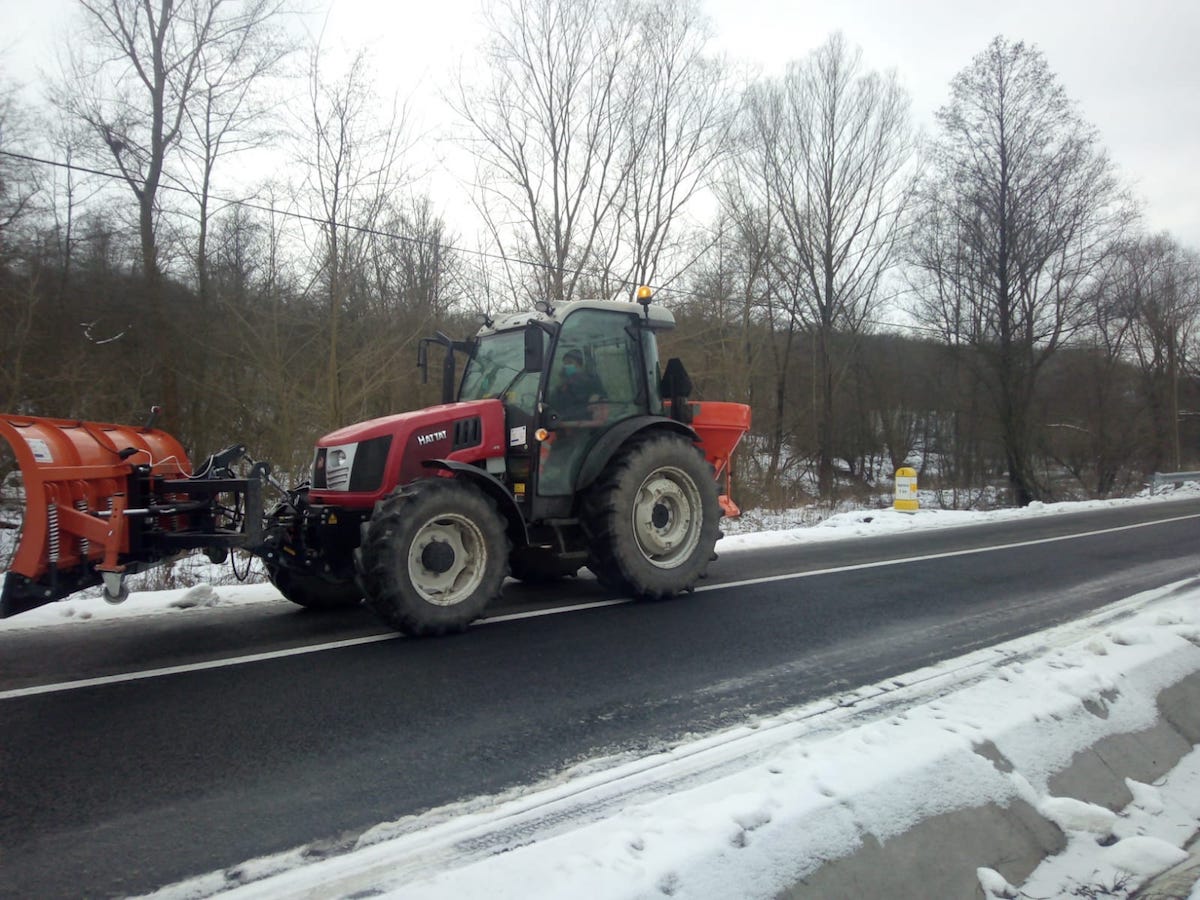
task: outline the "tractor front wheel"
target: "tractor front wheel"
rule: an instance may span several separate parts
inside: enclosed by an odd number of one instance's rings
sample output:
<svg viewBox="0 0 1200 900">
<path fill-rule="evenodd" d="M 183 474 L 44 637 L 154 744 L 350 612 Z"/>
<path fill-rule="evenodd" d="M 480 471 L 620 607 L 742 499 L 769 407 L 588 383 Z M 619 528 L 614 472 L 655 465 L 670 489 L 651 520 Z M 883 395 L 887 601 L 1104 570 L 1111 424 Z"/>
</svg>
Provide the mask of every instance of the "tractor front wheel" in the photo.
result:
<svg viewBox="0 0 1200 900">
<path fill-rule="evenodd" d="M 270 581 L 286 599 L 305 608 L 317 610 L 330 610 L 356 606 L 361 602 L 362 594 L 355 581 L 331 581 L 317 575 L 301 574 L 285 568 L 267 564 L 265 568 Z"/>
<path fill-rule="evenodd" d="M 493 502 L 475 486 L 457 479 L 429 478 L 403 487 L 379 504 L 363 529 L 363 537 L 355 558 L 366 603 L 390 625 L 411 635 L 435 635 L 464 630 L 499 593 L 508 570 L 508 541 L 504 524 Z"/>
<path fill-rule="evenodd" d="M 720 506 L 712 469 L 699 451 L 683 436 L 660 433 L 638 439 L 615 455 L 586 499 L 583 520 L 590 539 L 589 567 L 604 585 L 647 599 L 669 597 L 692 588 L 708 567 L 719 535 Z"/>
<path fill-rule="evenodd" d="M 361 602 L 362 594 L 353 577 L 342 569 L 342 578 L 326 578 L 319 574 L 300 570 L 292 566 L 279 564 L 278 560 L 289 558 L 303 558 L 303 547 L 296 544 L 298 524 L 308 504 L 308 490 L 302 489 L 293 494 L 288 502 L 279 504 L 270 514 L 270 529 L 281 536 L 280 546 L 277 550 L 277 561 L 265 560 L 264 567 L 269 580 L 286 599 L 300 606 L 314 610 L 328 610 L 355 607 Z M 209 550 L 209 555 L 213 562 L 224 561 L 228 554 L 223 550 Z"/>
</svg>

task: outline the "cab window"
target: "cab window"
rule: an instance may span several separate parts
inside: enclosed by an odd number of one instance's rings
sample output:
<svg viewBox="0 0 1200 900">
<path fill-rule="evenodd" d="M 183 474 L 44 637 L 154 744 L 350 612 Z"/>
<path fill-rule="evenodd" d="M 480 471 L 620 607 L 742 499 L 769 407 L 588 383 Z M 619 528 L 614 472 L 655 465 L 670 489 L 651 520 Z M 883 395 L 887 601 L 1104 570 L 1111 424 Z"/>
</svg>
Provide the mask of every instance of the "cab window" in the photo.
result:
<svg viewBox="0 0 1200 900">
<path fill-rule="evenodd" d="M 522 373 L 524 365 L 524 331 L 517 330 L 487 336 L 478 341 L 464 371 L 458 399 L 465 401 L 502 397 Z"/>
<path fill-rule="evenodd" d="M 636 314 L 581 308 L 566 318 L 559 332 L 544 395 L 548 422 L 554 429 L 541 446 L 538 493 L 543 496 L 569 496 L 573 491 L 581 464 L 591 448 L 613 423 L 647 412 L 645 368 Z"/>
<path fill-rule="evenodd" d="M 547 387 L 546 399 L 552 411 L 561 417 L 575 419 L 586 418 L 581 407 L 590 406 L 593 414 L 600 412 L 607 423 L 644 412 L 646 408 L 640 341 L 635 316 L 600 310 L 583 309 L 571 314 L 562 326 L 552 362 Z"/>
</svg>

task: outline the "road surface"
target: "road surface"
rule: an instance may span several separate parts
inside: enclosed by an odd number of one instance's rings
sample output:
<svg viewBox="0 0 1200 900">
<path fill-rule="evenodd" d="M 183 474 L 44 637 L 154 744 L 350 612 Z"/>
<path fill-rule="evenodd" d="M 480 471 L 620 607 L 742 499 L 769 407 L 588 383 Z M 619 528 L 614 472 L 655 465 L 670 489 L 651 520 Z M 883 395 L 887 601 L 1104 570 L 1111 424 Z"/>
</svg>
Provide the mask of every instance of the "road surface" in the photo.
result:
<svg viewBox="0 0 1200 900">
<path fill-rule="evenodd" d="M 669 602 L 597 604 L 613 598 L 587 577 L 535 589 L 512 583 L 489 621 L 445 640 L 394 638 L 363 610 L 320 615 L 281 603 L 0 634 L 0 897 L 125 896 L 291 847 L 310 844 L 312 855 L 335 851 L 370 826 L 453 801 L 527 784 L 589 757 L 654 750 L 683 737 L 778 711 L 1060 623 L 1110 602 L 1199 572 L 1200 501 L 1176 501 L 887 537 L 728 553 L 717 561 L 701 591 Z M 169 667 L 175 673 L 124 681 L 130 674 Z M 327 648 L 290 656 L 274 653 L 308 647 Z M 79 679 L 99 679 L 88 687 L 60 687 Z"/>
</svg>

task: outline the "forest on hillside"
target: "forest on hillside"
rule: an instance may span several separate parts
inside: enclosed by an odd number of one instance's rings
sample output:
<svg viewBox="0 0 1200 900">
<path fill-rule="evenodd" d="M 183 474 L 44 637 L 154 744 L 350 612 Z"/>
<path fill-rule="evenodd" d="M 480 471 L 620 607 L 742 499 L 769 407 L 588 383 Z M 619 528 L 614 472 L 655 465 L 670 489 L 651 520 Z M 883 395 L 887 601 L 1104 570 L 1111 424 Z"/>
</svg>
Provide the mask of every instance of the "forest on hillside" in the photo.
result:
<svg viewBox="0 0 1200 900">
<path fill-rule="evenodd" d="M 438 401 L 438 386 L 418 381 L 416 341 L 439 330 L 466 338 L 480 315 L 589 298 L 628 299 L 645 283 L 678 319 L 663 352 L 684 359 L 700 398 L 749 402 L 755 424 L 736 460 L 737 495 L 744 506 L 796 506 L 878 489 L 903 464 L 963 505 L 997 489 L 1003 502 L 1120 495 L 1141 487 L 1150 473 L 1200 467 L 1199 254 L 1166 233 L 1147 232 L 1130 189 L 1038 47 L 1001 35 L 964 60 L 929 133 L 919 131 L 897 73 L 871 71 L 848 35 L 835 34 L 777 76 L 752 75 L 710 52 L 711 30 L 696 0 L 494 0 L 485 7 L 489 27 L 474 66 L 441 88 L 447 120 L 436 141 L 469 159 L 470 209 L 448 207 L 428 179 L 430 135 L 416 135 L 399 98 L 379 95 L 368 54 L 335 55 L 296 29 L 290 0 L 81 0 L 58 70 L 37 92 L 0 76 L 0 411 L 140 423 L 153 403 L 194 456 L 239 441 L 295 478 L 303 477 L 315 438 L 337 426 Z"/>
</svg>

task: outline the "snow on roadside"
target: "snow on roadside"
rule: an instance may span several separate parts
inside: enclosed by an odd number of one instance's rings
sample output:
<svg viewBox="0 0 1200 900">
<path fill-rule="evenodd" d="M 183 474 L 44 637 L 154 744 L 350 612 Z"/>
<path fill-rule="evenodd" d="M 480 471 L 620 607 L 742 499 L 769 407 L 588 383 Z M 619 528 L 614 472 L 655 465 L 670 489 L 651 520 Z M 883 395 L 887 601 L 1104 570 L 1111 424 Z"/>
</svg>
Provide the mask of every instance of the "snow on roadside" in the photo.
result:
<svg viewBox="0 0 1200 900">
<path fill-rule="evenodd" d="M 1144 493 L 1134 498 L 1058 503 L 1034 503 L 1022 508 L 981 511 L 937 509 L 924 506 L 915 513 L 904 513 L 889 509 L 863 509 L 836 514 L 813 526 L 798 525 L 805 518 L 799 509 L 771 514 L 753 510 L 746 518 L 768 530 L 753 532 L 740 531 L 746 523 L 724 523 L 727 531 L 718 548 L 722 555 L 740 550 L 844 540 L 1028 518 L 1063 515 L 1121 506 L 1169 502 L 1173 499 L 1193 499 L 1200 495 L 1200 483 L 1186 483 L 1161 490 L 1155 495 Z M 236 583 L 228 565 L 214 565 L 197 554 L 175 564 L 174 578 L 185 587 L 153 590 L 155 571 L 130 579 L 132 593 L 125 603 L 112 606 L 101 599 L 98 587 L 8 619 L 0 620 L 0 634 L 12 631 L 93 621 L 106 621 L 124 617 L 168 614 L 203 606 L 231 606 L 284 601 L 274 587 L 262 582 L 263 574 L 256 564 L 246 584 Z"/>
<path fill-rule="evenodd" d="M 101 598 L 99 588 L 92 588 L 64 599 L 0 621 L 0 634 L 38 628 L 74 625 L 93 622 L 167 614 L 178 614 L 182 611 L 258 604 L 272 602 L 286 603 L 275 588 L 262 580 L 262 573 L 255 568 L 245 583 L 237 582 L 227 565 L 211 564 L 202 556 L 196 555 L 173 564 L 169 580 L 178 586 L 156 589 L 151 586 L 164 580 L 163 569 L 129 577 L 128 583 L 132 592 L 122 604 L 110 604 Z"/>
<path fill-rule="evenodd" d="M 1085 895 L 1097 885 L 1129 890 L 1186 856 L 1182 848 L 1200 823 L 1200 749 L 1185 757 L 1166 778 L 1152 785 L 1130 783 L 1133 802 L 1120 813 L 1050 792 L 1051 775 L 1105 735 L 1139 731 L 1154 724 L 1158 691 L 1200 669 L 1200 577 L 1137 595 L 1075 622 L 693 741 L 647 758 L 598 761 L 502 797 L 480 798 L 371 829 L 350 852 L 307 865 L 302 848 L 162 889 L 154 900 L 206 897 L 222 891 L 231 900 L 284 897 L 385 896 L 405 900 L 436 900 L 480 896 L 529 900 L 580 895 L 616 898 L 772 897 L 825 863 L 855 852 L 870 835 L 882 843 L 930 815 L 1021 798 L 1061 827 L 1070 839 L 1066 851 L 1047 860 L 1018 888 L 1029 897 Z M 1016 896 L 993 866 L 1002 865 L 1001 852 L 973 861 L 986 897 Z"/>
<path fill-rule="evenodd" d="M 1084 620 L 693 742 L 646 759 L 596 760 L 544 783 L 370 829 L 352 852 L 313 865 L 304 847 L 201 877 L 156 893 L 161 900 L 204 897 L 224 890 L 243 898 L 288 896 L 336 883 L 340 892 L 436 900 L 469 896 L 538 898 L 578 894 L 584 885 L 592 896 L 768 897 L 827 860 L 854 851 L 868 832 L 883 841 L 928 814 L 1020 796 L 1067 831 L 1070 843 L 1019 887 L 1028 896 L 1064 896 L 1100 885 L 1130 887 L 1174 862 L 1200 819 L 1200 751 L 1191 753 L 1161 782 L 1129 785 L 1134 801 L 1119 814 L 1048 792 L 1048 775 L 1103 734 L 1146 726 L 1154 717 L 1154 689 L 1200 667 L 1200 587 L 1173 593 L 1171 587 L 1117 604 Z M 913 515 L 885 509 L 840 513 L 813 527 L 726 536 L 720 551 L 848 539 L 1196 497 L 1200 486 L 1187 485 L 1156 497 L 1056 504 L 983 512 L 924 509 Z M 228 573 L 195 561 L 178 589 L 135 592 L 125 604 L 111 607 L 98 597 L 78 597 L 0 622 L 0 632 L 147 615 L 202 613 L 213 606 L 284 602 L 269 584 L 228 585 Z M 1011 895 L 1004 877 L 980 859 L 977 878 L 987 897 Z M 974 750 L 990 741 L 1015 768 L 1007 774 Z"/>
<path fill-rule="evenodd" d="M 190 587 L 151 591 L 133 591 L 125 602 L 118 605 L 109 604 L 97 596 L 77 595 L 7 619 L 0 620 L 0 634 L 23 630 L 174 613 L 197 609 L 258 604 L 266 602 L 285 602 L 275 588 L 269 584 L 218 585 L 202 582 Z"/>
<path fill-rule="evenodd" d="M 1115 627 L 1109 610 L 1090 619 L 1095 634 L 1061 647 L 1055 644 L 1080 632 L 1077 624 L 996 649 L 1012 659 L 975 683 L 925 702 L 787 743 L 745 771 L 664 798 L 645 801 L 618 816 L 546 841 L 395 888 L 387 897 L 430 900 L 487 894 L 492 899 L 566 896 L 585 882 L 596 897 L 771 897 L 833 857 L 852 851 L 868 832 L 882 842 L 931 815 L 1016 796 L 1061 808 L 1070 798 L 1052 798 L 1046 790 L 1050 773 L 1104 734 L 1129 732 L 1153 725 L 1157 691 L 1200 668 L 1199 588 L 1174 598 L 1170 587 L 1126 602 L 1126 611 L 1148 607 Z M 1020 886 L 1026 896 L 1068 896 L 1089 885 L 1123 883 L 1129 890 L 1187 856 L 1181 848 L 1200 824 L 1200 752 L 1185 757 L 1147 803 L 1147 790 L 1118 816 L 1097 807 L 1062 823 L 1074 852 L 1052 858 Z M 973 749 L 990 740 L 1015 769 L 1007 775 Z M 1097 829 L 1117 841 L 1106 848 L 1097 843 Z M 1089 711 L 1084 703 L 1104 705 L 1105 719 Z M 1050 651 L 1026 661 L 1019 658 L 1038 649 Z M 529 884 L 530 871 L 540 873 L 536 888 Z"/>
</svg>

